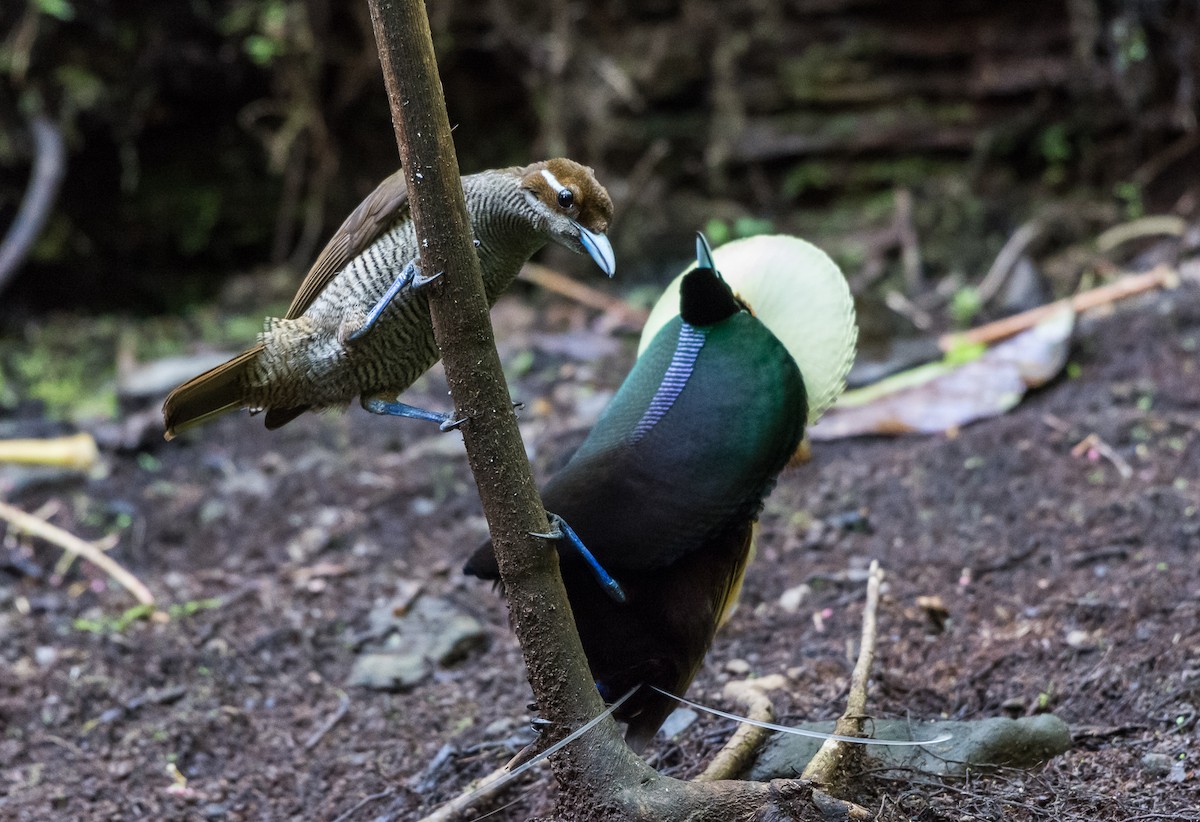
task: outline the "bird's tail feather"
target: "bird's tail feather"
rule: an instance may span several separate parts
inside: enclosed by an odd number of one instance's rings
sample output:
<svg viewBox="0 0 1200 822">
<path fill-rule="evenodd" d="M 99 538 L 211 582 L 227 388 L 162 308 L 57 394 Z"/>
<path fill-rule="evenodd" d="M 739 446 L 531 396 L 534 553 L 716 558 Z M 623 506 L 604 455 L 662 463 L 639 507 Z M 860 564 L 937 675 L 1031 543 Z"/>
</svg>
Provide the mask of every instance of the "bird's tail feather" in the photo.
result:
<svg viewBox="0 0 1200 822">
<path fill-rule="evenodd" d="M 203 373 L 174 389 L 166 398 L 163 409 L 166 439 L 170 440 L 181 431 L 199 424 L 220 414 L 243 406 L 243 376 L 245 371 L 254 361 L 263 348 L 259 345 L 252 348 L 223 364 Z"/>
<path fill-rule="evenodd" d="M 650 689 L 685 706 L 724 718 L 782 733 L 826 740 L 834 740 L 855 744 L 900 747 L 916 747 L 942 743 L 953 739 L 953 734 L 942 733 L 933 738 L 922 740 L 897 740 L 847 736 L 758 720 L 710 707 L 650 685 Z"/>
</svg>

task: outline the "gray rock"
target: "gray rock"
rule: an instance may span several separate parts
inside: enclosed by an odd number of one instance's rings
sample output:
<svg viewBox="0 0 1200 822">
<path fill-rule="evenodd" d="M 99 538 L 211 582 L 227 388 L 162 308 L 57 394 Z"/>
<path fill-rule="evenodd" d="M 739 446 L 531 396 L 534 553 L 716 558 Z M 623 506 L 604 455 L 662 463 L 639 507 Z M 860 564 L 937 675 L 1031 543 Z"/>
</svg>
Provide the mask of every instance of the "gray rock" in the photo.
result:
<svg viewBox="0 0 1200 822">
<path fill-rule="evenodd" d="M 1046 761 L 1070 748 L 1071 738 L 1068 724 L 1050 713 L 1016 719 L 994 717 L 971 722 L 951 721 L 918 724 L 899 720 L 881 720 L 873 723 L 873 737 L 887 740 L 931 739 L 946 733 L 953 735 L 949 741 L 918 747 L 869 746 L 866 753 L 884 766 L 903 767 L 931 774 L 961 776 L 968 770 L 999 766 L 1014 767 L 1031 767 Z M 760 753 L 749 774 L 749 779 L 765 781 L 775 778 L 790 778 L 801 772 L 821 745 L 821 740 L 777 733 Z M 834 722 L 804 724 L 807 729 L 832 732 Z"/>
<path fill-rule="evenodd" d="M 1146 772 L 1155 776 L 1164 776 L 1170 773 L 1173 765 L 1173 758 L 1166 754 L 1150 752 L 1144 755 L 1141 759 L 1141 763 Z"/>
<path fill-rule="evenodd" d="M 369 618 L 372 643 L 364 648 L 350 675 L 349 684 L 384 690 L 399 690 L 413 687 L 431 674 L 436 666 L 448 666 L 463 659 L 473 651 L 486 645 L 488 636 L 482 624 L 446 599 L 421 596 L 405 611 L 390 603 L 372 611 Z"/>
<path fill-rule="evenodd" d="M 675 709 L 666 719 L 658 732 L 663 738 L 673 739 L 693 724 L 698 718 L 697 712 L 689 708 L 680 707 Z"/>
<path fill-rule="evenodd" d="M 432 667 L 420 654 L 388 653 L 368 653 L 361 656 L 356 660 L 349 678 L 349 685 L 389 691 L 411 688 L 427 677 L 431 673 Z"/>
<path fill-rule="evenodd" d="M 237 352 L 210 352 L 201 354 L 167 357 L 139 365 L 121 374 L 118 383 L 118 394 L 123 398 L 149 399 L 158 400 L 176 386 L 207 370 L 223 363 L 234 356 Z"/>
</svg>

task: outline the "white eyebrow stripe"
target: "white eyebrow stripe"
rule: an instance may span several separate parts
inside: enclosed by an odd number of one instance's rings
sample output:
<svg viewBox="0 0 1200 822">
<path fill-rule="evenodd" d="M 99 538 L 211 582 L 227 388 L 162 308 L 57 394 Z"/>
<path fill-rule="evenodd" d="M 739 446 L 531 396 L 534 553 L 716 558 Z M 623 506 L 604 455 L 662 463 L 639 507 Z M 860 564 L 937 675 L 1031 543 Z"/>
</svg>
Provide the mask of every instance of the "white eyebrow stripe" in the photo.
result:
<svg viewBox="0 0 1200 822">
<path fill-rule="evenodd" d="M 550 186 L 559 194 L 565 191 L 569 191 L 569 189 L 565 186 L 554 176 L 552 172 L 547 169 L 542 169 L 541 174 Z"/>
</svg>

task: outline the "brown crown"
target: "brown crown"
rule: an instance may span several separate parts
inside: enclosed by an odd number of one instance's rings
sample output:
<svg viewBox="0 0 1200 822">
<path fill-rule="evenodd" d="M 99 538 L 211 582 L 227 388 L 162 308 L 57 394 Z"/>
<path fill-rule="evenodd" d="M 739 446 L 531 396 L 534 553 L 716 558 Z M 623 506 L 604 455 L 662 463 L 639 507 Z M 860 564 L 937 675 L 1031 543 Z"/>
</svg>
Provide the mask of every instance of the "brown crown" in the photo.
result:
<svg viewBox="0 0 1200 822">
<path fill-rule="evenodd" d="M 522 184 L 549 206 L 572 217 L 585 227 L 594 232 L 606 232 L 612 219 L 613 205 L 607 190 L 597 180 L 592 169 L 567 158 L 556 158 L 528 166 Z M 574 203 L 570 209 L 563 209 L 558 202 L 558 193 L 540 172 L 545 168 L 563 185 L 570 189 L 574 196 Z"/>
</svg>

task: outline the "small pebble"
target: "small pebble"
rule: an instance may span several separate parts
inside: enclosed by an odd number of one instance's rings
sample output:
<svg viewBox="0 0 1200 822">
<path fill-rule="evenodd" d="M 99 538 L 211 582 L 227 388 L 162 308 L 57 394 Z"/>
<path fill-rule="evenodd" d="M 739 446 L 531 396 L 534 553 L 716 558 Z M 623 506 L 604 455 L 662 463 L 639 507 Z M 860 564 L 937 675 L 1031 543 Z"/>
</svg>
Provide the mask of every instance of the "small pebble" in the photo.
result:
<svg viewBox="0 0 1200 822">
<path fill-rule="evenodd" d="M 486 726 L 482 734 L 484 739 L 490 739 L 502 736 L 510 732 L 521 723 L 510 717 L 502 717 L 495 720 Z"/>
<path fill-rule="evenodd" d="M 779 605 L 786 613 L 797 613 L 804 600 L 811 592 L 810 587 L 806 584 L 801 584 L 785 591 L 779 598 Z"/>
<path fill-rule="evenodd" d="M 1020 715 L 1025 713 L 1025 703 L 1023 699 L 1019 697 L 1014 697 L 1006 700 L 1001 704 L 1001 709 L 1007 713 Z"/>
<path fill-rule="evenodd" d="M 410 511 L 415 516 L 422 517 L 432 515 L 437 509 L 438 505 L 434 500 L 427 497 L 418 497 L 413 499 L 410 505 Z"/>
<path fill-rule="evenodd" d="M 697 712 L 691 709 L 682 707 L 674 710 L 665 721 L 659 731 L 662 736 L 667 739 L 675 738 L 697 720 L 698 716 Z"/>
<path fill-rule="evenodd" d="M 1076 629 L 1068 632 L 1065 639 L 1067 645 L 1073 648 L 1081 650 L 1091 649 L 1096 647 L 1096 642 L 1092 635 L 1088 632 L 1083 630 Z"/>
<path fill-rule="evenodd" d="M 725 663 L 724 670 L 729 673 L 738 676 L 743 676 L 749 673 L 751 669 L 750 663 L 743 659 L 731 659 Z"/>
</svg>

